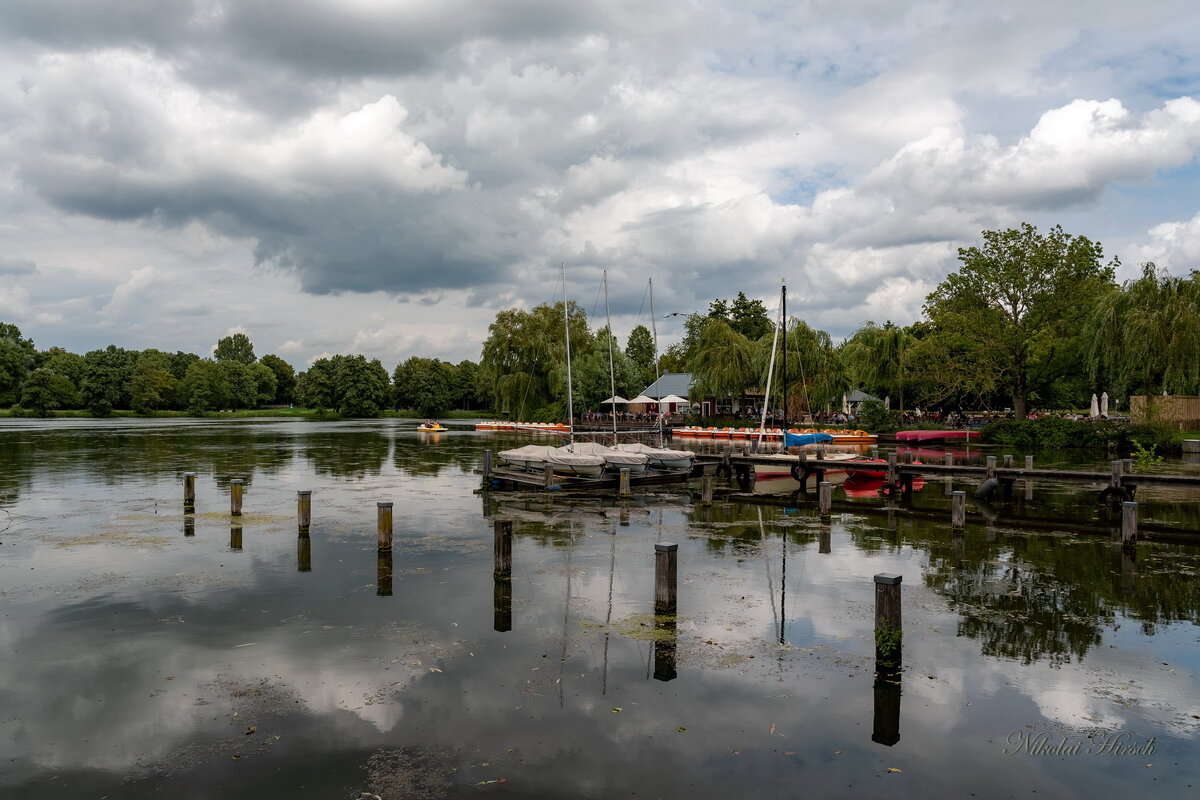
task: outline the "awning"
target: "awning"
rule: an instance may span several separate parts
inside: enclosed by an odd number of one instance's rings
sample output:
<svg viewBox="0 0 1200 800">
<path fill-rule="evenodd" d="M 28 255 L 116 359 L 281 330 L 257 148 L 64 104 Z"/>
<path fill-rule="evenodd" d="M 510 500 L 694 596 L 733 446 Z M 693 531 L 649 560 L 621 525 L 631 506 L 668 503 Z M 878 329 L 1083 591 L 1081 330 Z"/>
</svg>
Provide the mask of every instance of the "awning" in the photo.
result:
<svg viewBox="0 0 1200 800">
<path fill-rule="evenodd" d="M 600 400 L 600 404 L 623 404 L 631 402 L 619 396 L 613 396 L 609 398 L 601 401 Z"/>
</svg>

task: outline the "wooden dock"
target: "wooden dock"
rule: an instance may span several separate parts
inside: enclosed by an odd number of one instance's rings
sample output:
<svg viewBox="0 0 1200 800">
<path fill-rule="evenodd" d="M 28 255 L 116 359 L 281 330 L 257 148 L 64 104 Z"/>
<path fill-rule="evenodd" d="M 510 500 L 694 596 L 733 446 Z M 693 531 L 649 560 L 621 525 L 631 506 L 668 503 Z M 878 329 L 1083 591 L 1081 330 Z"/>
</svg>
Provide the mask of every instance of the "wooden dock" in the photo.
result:
<svg viewBox="0 0 1200 800">
<path fill-rule="evenodd" d="M 596 477 L 568 476 L 551 473 L 549 479 L 544 472 L 533 472 L 503 467 L 493 467 L 485 478 L 502 488 L 518 490 L 573 491 L 606 491 L 615 494 L 619 491 L 621 475 L 617 474 L 607 474 Z M 628 473 L 629 487 L 643 487 L 685 484 L 694 477 L 699 477 L 706 473 L 711 474 L 713 469 L 701 465 L 692 469 L 672 470 L 650 470 L 640 473 Z"/>
</svg>

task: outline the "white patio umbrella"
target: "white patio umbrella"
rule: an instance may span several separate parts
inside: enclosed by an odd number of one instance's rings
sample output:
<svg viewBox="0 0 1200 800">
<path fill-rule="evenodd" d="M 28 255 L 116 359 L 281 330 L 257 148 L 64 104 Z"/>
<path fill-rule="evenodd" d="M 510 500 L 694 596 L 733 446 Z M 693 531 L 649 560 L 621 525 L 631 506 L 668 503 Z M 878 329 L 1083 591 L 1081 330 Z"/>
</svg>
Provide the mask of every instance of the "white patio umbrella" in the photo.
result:
<svg viewBox="0 0 1200 800">
<path fill-rule="evenodd" d="M 657 402 L 671 404 L 686 404 L 688 400 L 673 394 L 662 398 Z"/>
<path fill-rule="evenodd" d="M 609 398 L 601 401 L 600 400 L 600 404 L 625 404 L 631 402 L 619 396 L 613 396 Z"/>
<path fill-rule="evenodd" d="M 850 406 L 849 402 L 848 395 L 844 393 L 842 397 L 842 413 L 846 414 L 850 414 Z"/>
<path fill-rule="evenodd" d="M 891 406 L 890 401 L 890 396 L 885 396 L 884 404 L 885 410 L 890 410 Z"/>
<path fill-rule="evenodd" d="M 1093 393 L 1091 401 L 1090 413 L 1090 417 L 1094 418 L 1099 416 L 1099 403 L 1097 395 Z"/>
<path fill-rule="evenodd" d="M 626 402 L 630 404 L 649 404 L 658 403 L 659 401 L 644 395 L 640 395 Z"/>
<path fill-rule="evenodd" d="M 1108 416 L 1109 396 L 1108 398 L 1107 392 L 1101 393 L 1100 402 L 1100 416 Z"/>
</svg>

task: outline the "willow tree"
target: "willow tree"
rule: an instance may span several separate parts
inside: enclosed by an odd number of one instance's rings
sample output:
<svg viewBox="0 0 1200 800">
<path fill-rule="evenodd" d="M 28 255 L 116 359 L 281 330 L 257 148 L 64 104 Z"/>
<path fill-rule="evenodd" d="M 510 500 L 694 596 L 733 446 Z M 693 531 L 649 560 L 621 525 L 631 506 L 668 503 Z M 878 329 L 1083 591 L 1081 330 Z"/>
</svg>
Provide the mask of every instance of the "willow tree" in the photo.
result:
<svg viewBox="0 0 1200 800">
<path fill-rule="evenodd" d="M 783 376 L 785 363 L 786 370 L 789 418 L 828 404 L 844 390 L 847 380 L 845 367 L 827 332 L 812 328 L 802 320 L 793 318 L 787 326 L 784 348 L 785 362 L 776 361 L 776 376 Z"/>
<path fill-rule="evenodd" d="M 713 316 L 703 326 L 693 355 L 687 366 L 693 377 L 693 393 L 699 396 L 723 398 L 739 396 L 758 383 L 758 370 L 752 356 L 753 350 L 752 343 L 742 334 L 733 329 L 725 319 Z"/>
<path fill-rule="evenodd" d="M 889 321 L 882 326 L 868 320 L 843 346 L 840 351 L 851 382 L 876 394 L 897 394 L 900 412 L 904 410 L 905 389 L 908 382 L 908 357 L 913 338 L 906 329 L 895 325 Z"/>
<path fill-rule="evenodd" d="M 1172 276 L 1152 263 L 1145 263 L 1140 278 L 1126 282 L 1119 291 L 1108 293 L 1096 304 L 1087 324 L 1089 374 L 1093 380 L 1110 384 L 1113 393 L 1139 392 L 1153 395 L 1163 391 L 1188 394 L 1200 393 L 1200 274 L 1194 271 L 1189 278 Z"/>
<path fill-rule="evenodd" d="M 566 358 L 563 305 L 559 302 L 553 305 L 540 305 L 529 311 L 510 309 L 499 312 L 483 344 L 480 367 L 486 381 L 492 388 L 495 410 L 510 412 L 515 418 L 528 419 L 533 411 L 547 406 L 556 401 L 566 401 Z M 581 351 L 590 340 L 585 311 L 573 301 L 569 303 L 570 339 L 572 351 Z"/>
<path fill-rule="evenodd" d="M 1027 222 L 1018 229 L 983 232 L 982 246 L 959 249 L 960 270 L 949 275 L 926 299 L 925 312 L 936 328 L 934 340 L 948 339 L 972 351 L 966 363 L 977 365 L 978 372 L 970 377 L 977 388 L 993 382 L 1007 389 L 1015 415 L 1024 418 L 1027 412 L 1027 402 L 1034 387 L 1052 380 L 1061 368 L 1063 351 L 1077 341 L 1082 327 L 1098 297 L 1112 286 L 1115 262 L 1103 265 L 1101 246 L 1085 237 L 1068 235 L 1058 225 L 1044 235 Z"/>
</svg>

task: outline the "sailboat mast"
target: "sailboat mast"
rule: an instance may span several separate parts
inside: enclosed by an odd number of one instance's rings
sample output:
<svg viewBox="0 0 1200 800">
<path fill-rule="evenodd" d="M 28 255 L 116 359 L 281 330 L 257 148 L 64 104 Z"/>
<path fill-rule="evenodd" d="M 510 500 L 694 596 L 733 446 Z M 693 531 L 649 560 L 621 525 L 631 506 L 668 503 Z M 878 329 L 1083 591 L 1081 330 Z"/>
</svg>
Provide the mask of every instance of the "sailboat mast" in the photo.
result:
<svg viewBox="0 0 1200 800">
<path fill-rule="evenodd" d="M 656 316 L 654 307 L 653 286 L 652 278 L 649 278 L 649 291 L 651 311 L 650 313 L 652 326 L 653 346 L 653 353 L 655 373 L 655 384 L 660 378 L 657 342 Z M 663 415 L 660 403 L 658 419 L 658 447 L 663 447 Z"/>
<path fill-rule="evenodd" d="M 571 366 L 570 341 L 569 314 L 565 281 L 565 262 L 560 263 L 563 291 L 564 323 L 566 353 L 567 375 L 567 395 L 569 438 L 570 443 L 573 444 L 574 423 L 573 412 L 573 392 Z"/>
<path fill-rule="evenodd" d="M 784 442 L 786 447 L 786 432 L 788 428 L 787 381 L 787 324 L 788 322 L 786 310 L 786 284 L 782 285 L 782 300 L 783 350 L 782 381 L 783 419 Z"/>
<path fill-rule="evenodd" d="M 615 387 L 615 371 L 612 348 L 613 344 L 613 333 L 609 308 L 609 303 L 607 279 L 607 270 L 603 270 L 603 278 L 605 302 L 606 322 L 608 333 L 608 350 L 610 365 L 610 381 L 611 397 L 616 398 Z M 613 444 L 617 444 L 617 423 L 615 401 L 613 407 Z"/>
<path fill-rule="evenodd" d="M 774 328 L 773 339 L 767 379 L 756 447 L 756 452 L 762 445 L 766 427 L 766 418 L 771 402 L 771 394 L 775 362 L 778 349 L 780 322 L 783 318 L 781 306 L 779 313 L 779 317 Z"/>
</svg>

